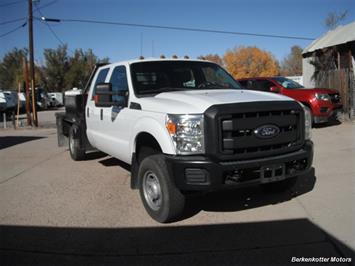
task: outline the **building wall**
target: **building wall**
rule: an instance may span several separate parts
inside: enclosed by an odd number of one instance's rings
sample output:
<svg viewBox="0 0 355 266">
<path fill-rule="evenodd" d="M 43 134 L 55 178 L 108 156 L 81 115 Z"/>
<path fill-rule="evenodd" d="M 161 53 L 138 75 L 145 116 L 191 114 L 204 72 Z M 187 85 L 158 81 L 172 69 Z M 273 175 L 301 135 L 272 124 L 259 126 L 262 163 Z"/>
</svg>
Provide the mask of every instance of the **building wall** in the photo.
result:
<svg viewBox="0 0 355 266">
<path fill-rule="evenodd" d="M 312 76 L 315 70 L 315 67 L 311 64 L 309 62 L 311 59 L 311 57 L 307 57 L 309 58 L 303 58 L 302 63 L 303 84 L 303 86 L 308 87 L 315 87 L 315 82 L 316 81 L 312 80 Z"/>
</svg>

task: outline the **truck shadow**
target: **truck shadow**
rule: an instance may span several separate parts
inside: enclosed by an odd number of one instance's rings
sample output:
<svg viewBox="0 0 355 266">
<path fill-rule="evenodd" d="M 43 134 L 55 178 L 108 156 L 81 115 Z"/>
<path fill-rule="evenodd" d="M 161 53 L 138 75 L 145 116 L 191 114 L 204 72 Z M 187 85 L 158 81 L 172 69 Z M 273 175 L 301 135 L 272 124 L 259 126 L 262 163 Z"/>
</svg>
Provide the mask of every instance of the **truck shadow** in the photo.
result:
<svg viewBox="0 0 355 266">
<path fill-rule="evenodd" d="M 99 161 L 99 163 L 107 167 L 116 166 L 118 166 L 128 171 L 132 170 L 131 169 L 131 166 L 128 164 L 113 157 L 108 157 L 110 158 L 103 159 Z"/>
<path fill-rule="evenodd" d="M 85 159 L 86 161 L 91 160 L 101 159 L 108 156 L 108 155 L 100 151 L 92 151 L 94 152 L 90 152 L 86 153 Z"/>
<path fill-rule="evenodd" d="M 16 145 L 31 141 L 41 139 L 46 137 L 25 136 L 2 136 L 4 137 L 0 137 L 0 150 L 3 149 Z"/>
<path fill-rule="evenodd" d="M 315 169 L 311 167 L 311 171 L 308 174 L 299 176 L 295 185 L 291 189 L 278 193 L 267 192 L 260 186 L 249 187 L 247 188 L 232 189 L 224 191 L 211 192 L 203 195 L 190 195 L 187 199 L 186 209 L 182 219 L 185 219 L 194 216 L 202 210 L 212 212 L 233 212 L 256 208 L 264 206 L 278 204 L 292 199 L 296 197 L 309 192 L 313 190 L 316 182 Z"/>
<path fill-rule="evenodd" d="M 291 189 L 278 193 L 266 192 L 261 186 L 257 186 L 234 189 L 230 189 L 207 193 L 203 193 L 187 194 L 186 206 L 183 215 L 178 219 L 182 220 L 187 219 L 197 214 L 201 211 L 218 212 L 235 212 L 269 205 L 273 205 L 288 201 L 296 197 L 309 192 L 313 190 L 316 182 L 315 169 L 312 167 L 310 171 L 306 174 L 298 177 L 296 184 Z M 98 162 L 107 167 L 118 166 L 130 172 L 131 166 L 113 157 L 104 158 L 106 154 L 99 152 L 104 157 L 98 157 L 103 159 Z"/>
<path fill-rule="evenodd" d="M 98 162 L 104 166 L 107 167 L 117 166 L 122 168 L 128 171 L 132 170 L 131 169 L 130 165 L 113 157 L 111 157 L 108 155 L 100 151 L 94 151 L 86 154 L 86 156 L 85 160 L 99 160 Z"/>
<path fill-rule="evenodd" d="M 0 225 L 0 260 L 2 265 L 125 265 L 152 265 L 156 266 L 175 265 L 278 265 L 290 265 L 295 258 L 323 258 L 339 257 L 355 259 L 354 251 L 307 219 L 238 223 L 179 226 L 133 227 L 120 228 L 80 227 L 59 227 Z"/>
<path fill-rule="evenodd" d="M 319 124 L 315 124 L 311 127 L 316 128 L 325 128 L 330 127 L 337 126 L 342 124 L 342 122 L 337 120 L 330 120 L 326 123 Z"/>
</svg>

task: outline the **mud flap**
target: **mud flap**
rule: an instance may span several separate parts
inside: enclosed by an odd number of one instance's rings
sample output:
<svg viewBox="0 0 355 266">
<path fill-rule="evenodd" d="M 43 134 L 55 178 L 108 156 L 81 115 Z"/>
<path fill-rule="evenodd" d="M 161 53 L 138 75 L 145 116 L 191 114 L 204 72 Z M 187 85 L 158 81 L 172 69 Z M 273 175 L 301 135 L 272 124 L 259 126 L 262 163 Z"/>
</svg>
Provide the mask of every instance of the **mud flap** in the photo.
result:
<svg viewBox="0 0 355 266">
<path fill-rule="evenodd" d="M 64 131 L 63 129 L 64 125 L 63 123 L 65 115 L 65 112 L 60 112 L 62 113 L 55 113 L 56 119 L 57 135 L 58 145 L 59 147 L 68 146 L 68 140 L 67 136 L 64 135 Z"/>
</svg>

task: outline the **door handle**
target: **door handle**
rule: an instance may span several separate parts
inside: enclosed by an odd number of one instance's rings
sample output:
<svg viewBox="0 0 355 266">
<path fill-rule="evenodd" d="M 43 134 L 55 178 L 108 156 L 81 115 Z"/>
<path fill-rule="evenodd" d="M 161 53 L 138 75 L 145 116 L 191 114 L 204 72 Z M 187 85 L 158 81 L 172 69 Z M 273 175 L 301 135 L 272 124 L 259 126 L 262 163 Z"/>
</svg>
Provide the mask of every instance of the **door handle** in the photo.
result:
<svg viewBox="0 0 355 266">
<path fill-rule="evenodd" d="M 103 120 L 103 109 L 100 109 L 100 120 Z"/>
</svg>

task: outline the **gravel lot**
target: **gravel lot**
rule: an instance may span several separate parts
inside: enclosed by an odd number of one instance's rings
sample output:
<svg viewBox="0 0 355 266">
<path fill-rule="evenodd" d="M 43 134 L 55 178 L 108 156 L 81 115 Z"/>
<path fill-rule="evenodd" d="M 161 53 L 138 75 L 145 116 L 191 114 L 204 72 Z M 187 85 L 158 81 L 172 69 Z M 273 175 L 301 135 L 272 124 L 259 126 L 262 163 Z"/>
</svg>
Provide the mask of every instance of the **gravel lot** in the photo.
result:
<svg viewBox="0 0 355 266">
<path fill-rule="evenodd" d="M 72 161 L 66 148 L 58 148 L 56 144 L 56 132 L 51 121 L 48 127 L 36 129 L 0 130 L 0 252 L 2 265 L 63 265 L 67 264 L 104 265 L 192 265 L 278 264 L 283 265 L 291 263 L 293 257 L 338 258 L 343 257 L 353 259 L 348 265 L 355 264 L 355 124 L 350 122 L 332 126 L 315 128 L 312 133 L 315 146 L 314 171 L 310 175 L 302 176 L 292 190 L 277 194 L 267 194 L 258 187 L 214 193 L 189 199 L 185 216 L 177 223 L 162 225 L 155 222 L 147 215 L 142 205 L 137 191 L 131 190 L 129 166 L 115 159 L 98 152 L 90 153 L 90 159 L 82 162 Z M 46 116 L 50 122 L 54 112 L 42 112 Z"/>
</svg>

